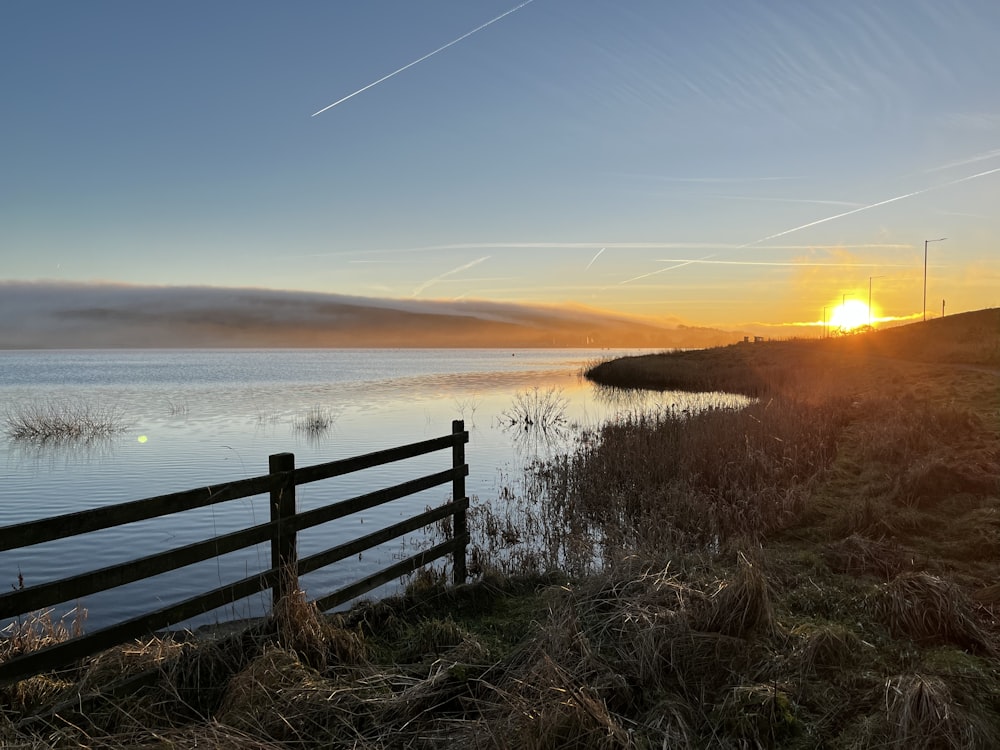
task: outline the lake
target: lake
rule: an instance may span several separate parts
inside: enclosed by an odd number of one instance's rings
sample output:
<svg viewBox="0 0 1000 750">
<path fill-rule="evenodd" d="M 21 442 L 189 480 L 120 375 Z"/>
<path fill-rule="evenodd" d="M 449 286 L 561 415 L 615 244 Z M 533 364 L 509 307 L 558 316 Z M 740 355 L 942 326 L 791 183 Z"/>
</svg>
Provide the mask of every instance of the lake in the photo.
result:
<svg viewBox="0 0 1000 750">
<path fill-rule="evenodd" d="M 114 410 L 128 427 L 114 437 L 88 442 L 27 442 L 0 437 L 0 526 L 265 474 L 270 453 L 294 452 L 297 467 L 315 464 L 448 434 L 453 419 L 463 419 L 469 432 L 467 493 L 473 503 L 496 503 L 518 490 L 523 469 L 530 462 L 570 448 L 575 430 L 552 436 L 509 426 L 503 415 L 525 394 L 557 394 L 574 429 L 596 427 L 625 406 L 615 404 L 581 376 L 584 367 L 601 359 L 640 352 L 597 350 L 295 350 L 120 350 L 0 351 L 0 418 L 28 405 L 55 403 Z M 268 498 L 260 496 L 0 554 L 0 587 L 35 584 L 121 562 L 268 520 Z M 267 568 L 269 549 L 263 545 L 85 598 L 87 631 L 135 616 Z M 450 498 L 449 484 L 300 534 L 299 553 L 303 556 L 371 532 Z M 421 538 L 414 537 L 383 546 L 302 578 L 308 596 L 320 596 L 412 553 Z M 296 495 L 302 511 L 372 490 L 368 473 L 301 486 Z M 449 451 L 379 469 L 378 488 L 450 466 Z M 266 593 L 193 620 L 187 625 L 259 615 L 267 605 Z M 677 393 L 650 395 L 651 402 L 670 405 L 689 397 Z M 326 429 L 306 430 L 306 418 L 317 413 L 330 423 Z M 372 594 L 385 595 L 399 588 L 395 583 Z M 68 603 L 53 614 L 60 615 L 75 603 Z"/>
</svg>

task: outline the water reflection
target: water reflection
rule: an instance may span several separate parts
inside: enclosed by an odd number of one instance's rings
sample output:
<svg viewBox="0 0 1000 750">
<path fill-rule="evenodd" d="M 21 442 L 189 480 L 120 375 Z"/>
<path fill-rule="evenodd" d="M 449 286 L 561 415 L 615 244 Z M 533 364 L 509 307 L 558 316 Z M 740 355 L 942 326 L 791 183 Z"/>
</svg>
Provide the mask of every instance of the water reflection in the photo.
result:
<svg viewBox="0 0 1000 750">
<path fill-rule="evenodd" d="M 564 422 L 547 426 L 536 424 L 514 424 L 501 420 L 498 427 L 509 439 L 518 456 L 524 461 L 550 457 L 566 450 L 576 432 L 577 428 Z"/>
<path fill-rule="evenodd" d="M 680 416 L 684 416 L 714 409 L 740 409 L 754 402 L 753 398 L 737 394 L 716 391 L 704 392 L 670 391 L 656 391 L 640 389 L 624 389 L 612 386 L 594 385 L 594 399 L 609 408 L 621 413 L 635 413 L 651 411 L 662 413 L 667 412 Z"/>
<path fill-rule="evenodd" d="M 117 404 L 128 417 L 130 431 L 112 438 L 54 446 L 0 441 L 0 464 L 8 467 L 0 508 L 0 525 L 266 474 L 269 455 L 292 450 L 298 467 L 326 462 L 448 434 L 453 419 L 463 419 L 470 432 L 468 492 L 475 506 L 496 509 L 497 539 L 514 555 L 538 534 L 541 554 L 552 560 L 563 532 L 536 525 L 527 509 L 547 502 L 521 468 L 565 455 L 619 410 L 666 402 L 668 394 L 608 394 L 579 376 L 579 368 L 592 354 L 553 352 L 501 357 L 492 352 L 451 351 L 420 353 L 349 352 L 215 353 L 148 352 L 141 357 L 123 356 L 124 366 L 95 353 L 86 355 L 96 366 L 82 373 L 67 364 L 55 384 L 31 373 L 63 360 L 63 354 L 17 355 L 34 369 L 12 382 L 9 371 L 0 370 L 0 409 L 56 390 L 67 399 Z M 146 527 L 124 527 L 98 542 L 84 538 L 0 553 L 0 571 L 24 570 L 33 582 L 63 577 L 67 571 L 108 563 L 101 555 L 115 553 L 115 562 L 133 559 L 163 545 L 178 546 L 267 518 L 267 498 L 214 508 L 209 513 L 152 520 Z M 201 569 L 165 583 L 87 597 L 91 628 L 117 620 L 120 615 L 187 594 L 190 582 L 202 583 Z M 297 499 L 304 510 L 447 467 L 451 455 L 444 454 L 425 465 L 382 470 L 372 479 L 350 476 L 301 488 Z M 317 549 L 397 521 L 405 509 L 393 506 L 367 512 L 363 519 L 315 532 Z M 308 579 L 318 595 L 374 570 L 377 556 L 389 558 L 396 549 L 366 552 L 363 560 L 342 561 L 348 571 L 319 572 Z M 228 580 L 249 574 L 263 565 L 256 550 L 214 563 L 212 579 Z M 420 506 L 442 504 L 451 489 L 446 487 L 412 501 Z M 301 554 L 306 554 L 314 537 L 303 533 Z M 308 419 L 313 409 L 332 419 Z M 192 361 L 205 363 L 207 370 L 191 369 Z"/>
<path fill-rule="evenodd" d="M 741 395 L 719 392 L 647 391 L 594 386 L 589 395 L 600 407 L 601 417 L 588 424 L 560 419 L 546 425 L 522 417 L 533 410 L 517 408 L 501 412 L 497 423 L 520 455 L 519 469 L 516 473 L 499 472 L 496 498 L 475 505 L 470 511 L 470 523 L 473 530 L 473 549 L 470 555 L 474 565 L 508 572 L 557 569 L 579 575 L 599 570 L 613 543 L 598 526 L 583 528 L 581 517 L 566 507 L 572 483 L 578 480 L 573 469 L 578 451 L 587 451 L 601 439 L 603 425 L 638 416 L 665 416 L 681 419 L 716 409 L 741 409 L 755 400 Z"/>
<path fill-rule="evenodd" d="M 67 467 L 81 463 L 96 463 L 110 461 L 120 446 L 132 438 L 125 436 L 105 436 L 82 439 L 17 440 L 9 439 L 7 449 L 8 464 L 13 467 L 18 466 L 41 468 L 52 470 L 60 466 Z"/>
</svg>

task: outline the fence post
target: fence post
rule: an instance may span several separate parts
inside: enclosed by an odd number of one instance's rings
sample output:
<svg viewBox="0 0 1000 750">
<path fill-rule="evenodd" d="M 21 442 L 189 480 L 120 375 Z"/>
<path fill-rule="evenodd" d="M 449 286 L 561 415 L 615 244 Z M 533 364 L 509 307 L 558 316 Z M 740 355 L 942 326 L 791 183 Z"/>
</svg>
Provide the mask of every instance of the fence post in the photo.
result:
<svg viewBox="0 0 1000 750">
<path fill-rule="evenodd" d="M 276 584 L 272 589 L 272 606 L 276 605 L 278 601 L 297 588 L 297 572 L 295 567 L 297 559 L 295 531 L 288 528 L 287 524 L 296 514 L 294 470 L 294 456 L 291 452 L 269 455 L 269 471 L 271 475 L 270 506 L 270 521 L 279 523 L 271 535 L 271 567 L 279 571 Z"/>
<path fill-rule="evenodd" d="M 456 585 L 464 583 L 467 577 L 466 558 L 466 545 L 464 541 L 456 547 L 454 553 L 454 581 Z M 453 516 L 453 538 L 457 541 L 467 535 L 467 524 L 466 511 L 462 509 L 457 509 Z M 458 502 L 466 497 L 465 476 L 464 471 L 457 471 L 453 480 L 453 502 Z M 452 456 L 453 468 L 458 469 L 465 465 L 465 441 L 464 436 L 462 440 L 456 439 L 453 445 Z M 452 425 L 453 436 L 465 432 L 463 420 L 453 420 Z"/>
</svg>

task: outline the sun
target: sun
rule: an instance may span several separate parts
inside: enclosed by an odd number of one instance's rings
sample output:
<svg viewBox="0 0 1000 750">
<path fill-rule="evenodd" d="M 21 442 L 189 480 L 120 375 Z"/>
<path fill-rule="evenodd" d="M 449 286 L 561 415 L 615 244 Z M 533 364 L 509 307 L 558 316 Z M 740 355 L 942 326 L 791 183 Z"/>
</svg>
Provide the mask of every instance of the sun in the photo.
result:
<svg viewBox="0 0 1000 750">
<path fill-rule="evenodd" d="M 858 300 L 849 300 L 833 309 L 830 321 L 831 328 L 845 332 L 850 332 L 870 324 L 870 308 L 864 303 Z"/>
</svg>

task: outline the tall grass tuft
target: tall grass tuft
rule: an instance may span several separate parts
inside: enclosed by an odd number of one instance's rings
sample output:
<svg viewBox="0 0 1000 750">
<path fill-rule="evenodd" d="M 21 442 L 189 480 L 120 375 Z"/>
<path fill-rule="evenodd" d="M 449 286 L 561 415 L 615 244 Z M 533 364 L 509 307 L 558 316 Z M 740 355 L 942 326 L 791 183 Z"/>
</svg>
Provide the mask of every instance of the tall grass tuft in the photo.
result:
<svg viewBox="0 0 1000 750">
<path fill-rule="evenodd" d="M 887 679 L 885 685 L 885 703 L 887 724 L 889 728 L 891 746 L 927 750 L 934 748 L 982 748 L 995 747 L 996 731 L 985 733 L 973 722 L 959 703 L 954 699 L 947 683 L 940 678 L 923 674 L 904 674 Z"/>
<path fill-rule="evenodd" d="M 18 618 L 0 630 L 0 663 L 17 657 L 82 635 L 88 611 L 78 606 L 60 617 L 53 617 L 53 610 L 38 611 Z M 68 691 L 72 692 L 74 683 L 61 676 L 43 673 L 0 688 L 0 703 L 24 711 L 53 702 Z"/>
<path fill-rule="evenodd" d="M 561 390 L 553 387 L 543 391 L 536 387 L 532 389 L 517 393 L 510 407 L 501 413 L 501 421 L 509 425 L 520 425 L 526 428 L 533 427 L 544 430 L 565 425 L 566 421 L 565 413 L 569 400 L 563 395 Z"/>
<path fill-rule="evenodd" d="M 88 441 L 110 437 L 125 430 L 129 426 L 123 412 L 116 407 L 92 404 L 85 402 L 50 401 L 36 401 L 20 404 L 7 412 L 4 417 L 6 435 L 12 440 L 40 443 L 66 441 Z"/>
<path fill-rule="evenodd" d="M 714 609 L 709 619 L 707 629 L 735 637 L 747 637 L 757 634 L 768 634 L 772 630 L 774 617 L 768 581 L 764 575 L 759 562 L 754 562 L 741 552 L 739 558 L 739 570 L 732 580 L 722 582 L 713 597 Z"/>
<path fill-rule="evenodd" d="M 304 414 L 297 417 L 293 420 L 293 426 L 297 431 L 302 432 L 311 437 L 319 437 L 328 431 L 335 424 L 340 412 L 328 407 L 313 405 Z"/>
<path fill-rule="evenodd" d="M 923 644 L 952 644 L 975 652 L 997 655 L 996 640 L 983 625 L 976 613 L 976 605 L 964 591 L 951 581 L 925 572 L 907 572 L 899 575 L 880 588 L 878 610 L 894 635 L 906 637 Z"/>
</svg>

